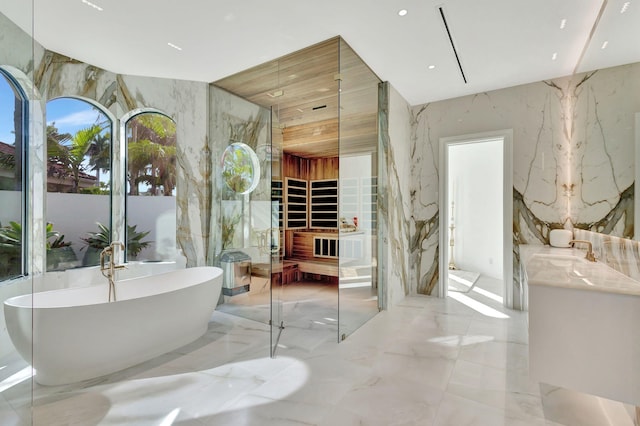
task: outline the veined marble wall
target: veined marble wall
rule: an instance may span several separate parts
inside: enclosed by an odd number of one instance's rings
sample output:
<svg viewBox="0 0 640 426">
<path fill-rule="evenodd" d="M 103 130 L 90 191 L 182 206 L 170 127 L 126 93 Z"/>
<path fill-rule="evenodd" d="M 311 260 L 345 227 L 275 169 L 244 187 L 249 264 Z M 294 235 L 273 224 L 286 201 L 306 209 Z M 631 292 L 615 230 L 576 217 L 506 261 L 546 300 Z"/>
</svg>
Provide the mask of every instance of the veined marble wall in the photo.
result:
<svg viewBox="0 0 640 426">
<path fill-rule="evenodd" d="M 593 251 L 596 256 L 597 261 L 603 262 L 610 267 L 635 280 L 640 280 L 640 242 L 638 241 L 590 231 L 577 229 L 574 233 L 574 238 L 578 240 L 584 240 L 592 242 Z"/>
<path fill-rule="evenodd" d="M 634 128 L 634 114 L 640 111 L 640 62 L 597 71 L 417 106 L 412 109 L 412 209 L 413 213 L 412 252 L 411 293 L 431 294 L 437 280 L 439 142 L 440 138 L 508 129 L 513 129 L 514 263 L 518 262 L 517 244 L 532 243 L 547 244 L 549 229 L 564 227 L 576 227 L 624 237 L 633 236 Z M 514 268 L 514 285 L 519 286 L 518 268 Z"/>
<path fill-rule="evenodd" d="M 209 148 L 214 166 L 220 165 L 224 150 L 233 142 L 245 143 L 258 153 L 261 169 L 261 181 L 251 195 L 237 195 L 228 190 L 222 179 L 220 166 L 211 172 L 212 192 L 212 205 L 210 221 L 211 231 L 209 241 L 208 257 L 215 264 L 223 249 L 222 227 L 224 223 L 232 223 L 234 215 L 241 215 L 242 219 L 238 223 L 242 230 L 235 230 L 240 241 L 232 247 L 244 249 L 256 263 L 257 247 L 251 243 L 252 221 L 251 213 L 253 201 L 262 201 L 271 202 L 271 172 L 268 167 L 272 164 L 259 157 L 267 151 L 257 147 L 269 145 L 271 128 L 270 123 L 270 110 L 250 102 L 216 86 L 210 84 L 209 115 Z M 270 223 L 270 211 L 266 211 L 266 222 Z M 252 244 L 255 250 L 248 250 Z M 261 261 L 268 261 L 268 258 Z"/>
<path fill-rule="evenodd" d="M 43 101 L 39 92 L 33 83 L 34 63 L 34 58 L 40 58 L 44 50 L 34 43 L 30 35 L 26 33 L 0 12 L 0 67 L 12 75 L 24 91 L 29 101 L 29 114 L 31 118 L 28 131 L 28 181 L 29 191 L 27 201 L 27 214 L 23 221 L 30 225 L 26 243 L 30 247 L 38 247 L 42 246 L 42 250 L 37 250 L 27 258 L 27 269 L 37 274 L 44 271 L 45 260 L 44 255 L 44 218 L 42 190 L 38 183 L 43 181 L 43 159 L 41 154 L 44 144 Z M 0 358 L 14 351 L 6 329 L 3 303 L 6 299 L 31 292 L 33 287 L 32 275 L 0 284 Z"/>
<path fill-rule="evenodd" d="M 187 260 L 187 266 L 201 266 L 210 264 L 207 257 L 208 243 L 210 235 L 209 220 L 211 205 L 212 178 L 211 169 L 212 160 L 208 136 L 208 111 L 206 107 L 208 100 L 208 83 L 146 77 L 118 75 L 117 80 L 119 110 L 125 112 L 146 107 L 158 109 L 172 118 L 176 124 L 177 147 L 176 224 L 176 241 Z"/>
<path fill-rule="evenodd" d="M 210 203 L 210 186 L 208 175 L 210 159 L 207 155 L 207 84 L 195 82 L 144 77 L 119 75 L 50 51 L 45 51 L 42 62 L 38 64 L 35 74 L 35 81 L 45 100 L 61 97 L 78 97 L 94 102 L 108 111 L 113 122 L 112 142 L 113 146 L 113 161 L 112 174 L 115 178 L 112 187 L 112 223 L 114 239 L 120 240 L 124 239 L 125 199 L 126 188 L 124 180 L 116 177 L 125 176 L 124 163 L 126 145 L 120 138 L 120 118 L 127 112 L 143 108 L 156 108 L 169 116 L 176 122 L 177 140 L 177 243 L 186 257 L 188 266 L 206 265 L 206 249 L 208 237 L 208 215 Z"/>
<path fill-rule="evenodd" d="M 386 294 L 385 307 L 392 307 L 409 294 L 409 278 L 411 258 L 407 248 L 410 244 L 411 202 L 409 191 L 411 178 L 409 165 L 410 155 L 410 142 L 411 129 L 410 125 L 411 107 L 389 83 L 385 82 L 380 85 L 379 94 L 380 115 L 379 120 L 379 134 L 384 148 L 380 154 L 378 197 L 381 213 L 379 220 L 383 242 L 380 262 L 383 268 L 383 274 L 386 281 Z"/>
</svg>

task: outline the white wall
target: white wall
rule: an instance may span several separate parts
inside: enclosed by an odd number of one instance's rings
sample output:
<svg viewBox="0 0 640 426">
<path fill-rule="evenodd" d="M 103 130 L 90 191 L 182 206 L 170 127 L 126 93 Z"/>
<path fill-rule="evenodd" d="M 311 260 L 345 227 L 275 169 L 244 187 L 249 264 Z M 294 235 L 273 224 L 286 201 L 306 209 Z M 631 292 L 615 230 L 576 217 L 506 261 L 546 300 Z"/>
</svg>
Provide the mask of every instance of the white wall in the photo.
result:
<svg viewBox="0 0 640 426">
<path fill-rule="evenodd" d="M 20 222 L 21 218 L 21 205 L 22 191 L 10 191 L 2 190 L 0 193 L 0 223 L 3 226 L 8 226 L 10 221 Z"/>
<path fill-rule="evenodd" d="M 53 224 L 53 230 L 59 232 L 65 236 L 65 241 L 70 241 L 75 252 L 81 258 L 83 252 L 78 251 L 85 246 L 80 237 L 86 237 L 88 232 L 98 232 L 97 221 L 108 227 L 110 226 L 110 197 L 102 195 L 61 193 L 46 193 L 46 221 Z"/>
<path fill-rule="evenodd" d="M 87 245 L 80 239 L 87 236 L 87 232 L 98 232 L 97 221 L 109 227 L 110 205 L 110 197 L 102 195 L 58 193 L 47 193 L 46 220 L 54 224 L 54 229 L 65 236 L 65 241 L 70 241 L 79 261 L 85 253 L 79 250 Z M 145 240 L 154 242 L 139 254 L 138 260 L 171 260 L 175 259 L 176 235 L 176 197 L 152 197 L 138 196 L 140 197 L 129 197 L 127 211 L 129 225 L 137 225 L 136 231 L 150 231 Z"/>
<path fill-rule="evenodd" d="M 478 272 L 501 280 L 503 275 L 503 167 L 502 140 L 449 145 L 449 199 L 454 201 L 454 262 L 459 269 Z M 451 204 L 447 208 L 447 217 L 451 216 Z"/>
<path fill-rule="evenodd" d="M 152 241 L 152 243 L 138 255 L 137 260 L 174 260 L 176 255 L 176 198 L 168 196 L 138 196 L 134 197 L 128 197 L 127 204 L 128 225 L 137 225 L 136 232 L 151 231 L 143 240 Z"/>
</svg>

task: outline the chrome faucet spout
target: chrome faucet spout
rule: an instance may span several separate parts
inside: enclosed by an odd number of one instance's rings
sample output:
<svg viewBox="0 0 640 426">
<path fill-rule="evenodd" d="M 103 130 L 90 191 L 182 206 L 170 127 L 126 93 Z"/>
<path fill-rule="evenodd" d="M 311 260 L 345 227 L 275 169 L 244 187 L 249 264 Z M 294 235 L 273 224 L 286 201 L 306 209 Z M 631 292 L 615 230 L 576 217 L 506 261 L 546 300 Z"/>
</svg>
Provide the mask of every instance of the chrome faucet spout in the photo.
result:
<svg viewBox="0 0 640 426">
<path fill-rule="evenodd" d="M 588 261 L 592 262 L 596 262 L 596 260 L 595 255 L 593 251 L 593 247 L 591 242 L 586 240 L 572 240 L 568 243 L 575 245 L 575 243 L 582 243 L 587 244 L 587 252 L 585 257 Z"/>
</svg>

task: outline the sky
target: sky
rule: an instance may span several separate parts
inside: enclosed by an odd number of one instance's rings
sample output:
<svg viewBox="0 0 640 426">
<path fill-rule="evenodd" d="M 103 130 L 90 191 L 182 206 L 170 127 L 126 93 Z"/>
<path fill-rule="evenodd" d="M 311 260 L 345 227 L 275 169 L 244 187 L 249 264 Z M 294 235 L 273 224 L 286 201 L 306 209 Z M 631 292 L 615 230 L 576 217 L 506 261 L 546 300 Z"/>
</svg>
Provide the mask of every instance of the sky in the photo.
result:
<svg viewBox="0 0 640 426">
<path fill-rule="evenodd" d="M 59 98 L 47 102 L 46 113 L 46 121 L 48 125 L 54 123 L 60 133 L 67 133 L 74 135 L 78 130 L 92 126 L 94 124 L 100 124 L 105 122 L 107 118 L 104 114 L 98 111 L 89 103 L 78 99 L 66 98 Z M 13 117 L 15 105 L 15 96 L 7 79 L 0 73 L 0 141 L 13 145 L 15 141 Z M 100 181 L 108 182 L 110 174 L 102 172 Z M 88 170 L 89 173 L 94 174 L 94 172 Z"/>
<path fill-rule="evenodd" d="M 13 125 L 14 103 L 15 97 L 6 79 L 0 73 L 0 141 L 10 144 L 14 144 Z"/>
<path fill-rule="evenodd" d="M 63 98 L 52 100 L 47 103 L 46 120 L 47 124 L 54 122 L 60 133 L 70 133 L 72 135 L 80 129 L 89 127 L 95 123 L 99 123 L 105 120 L 105 116 L 94 109 L 91 104 L 77 99 Z M 13 117 L 15 96 L 6 78 L 0 75 L 0 141 L 11 144 L 13 144 L 15 139 L 14 134 Z"/>
</svg>

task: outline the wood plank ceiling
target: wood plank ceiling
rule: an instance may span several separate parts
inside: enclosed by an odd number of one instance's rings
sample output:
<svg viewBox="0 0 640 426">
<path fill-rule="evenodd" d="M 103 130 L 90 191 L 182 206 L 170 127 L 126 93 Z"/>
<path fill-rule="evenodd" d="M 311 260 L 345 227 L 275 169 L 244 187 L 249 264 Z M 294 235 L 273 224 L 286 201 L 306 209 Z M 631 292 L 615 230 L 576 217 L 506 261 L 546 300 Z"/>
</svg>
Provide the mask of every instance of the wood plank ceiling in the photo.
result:
<svg viewBox="0 0 640 426">
<path fill-rule="evenodd" d="M 380 80 L 342 39 L 337 37 L 214 82 L 215 85 L 264 107 L 272 107 L 275 145 L 282 136 L 283 152 L 305 158 L 334 157 L 340 155 L 374 151 L 377 144 L 377 86 Z M 281 128 L 280 136 L 276 131 Z"/>
</svg>

